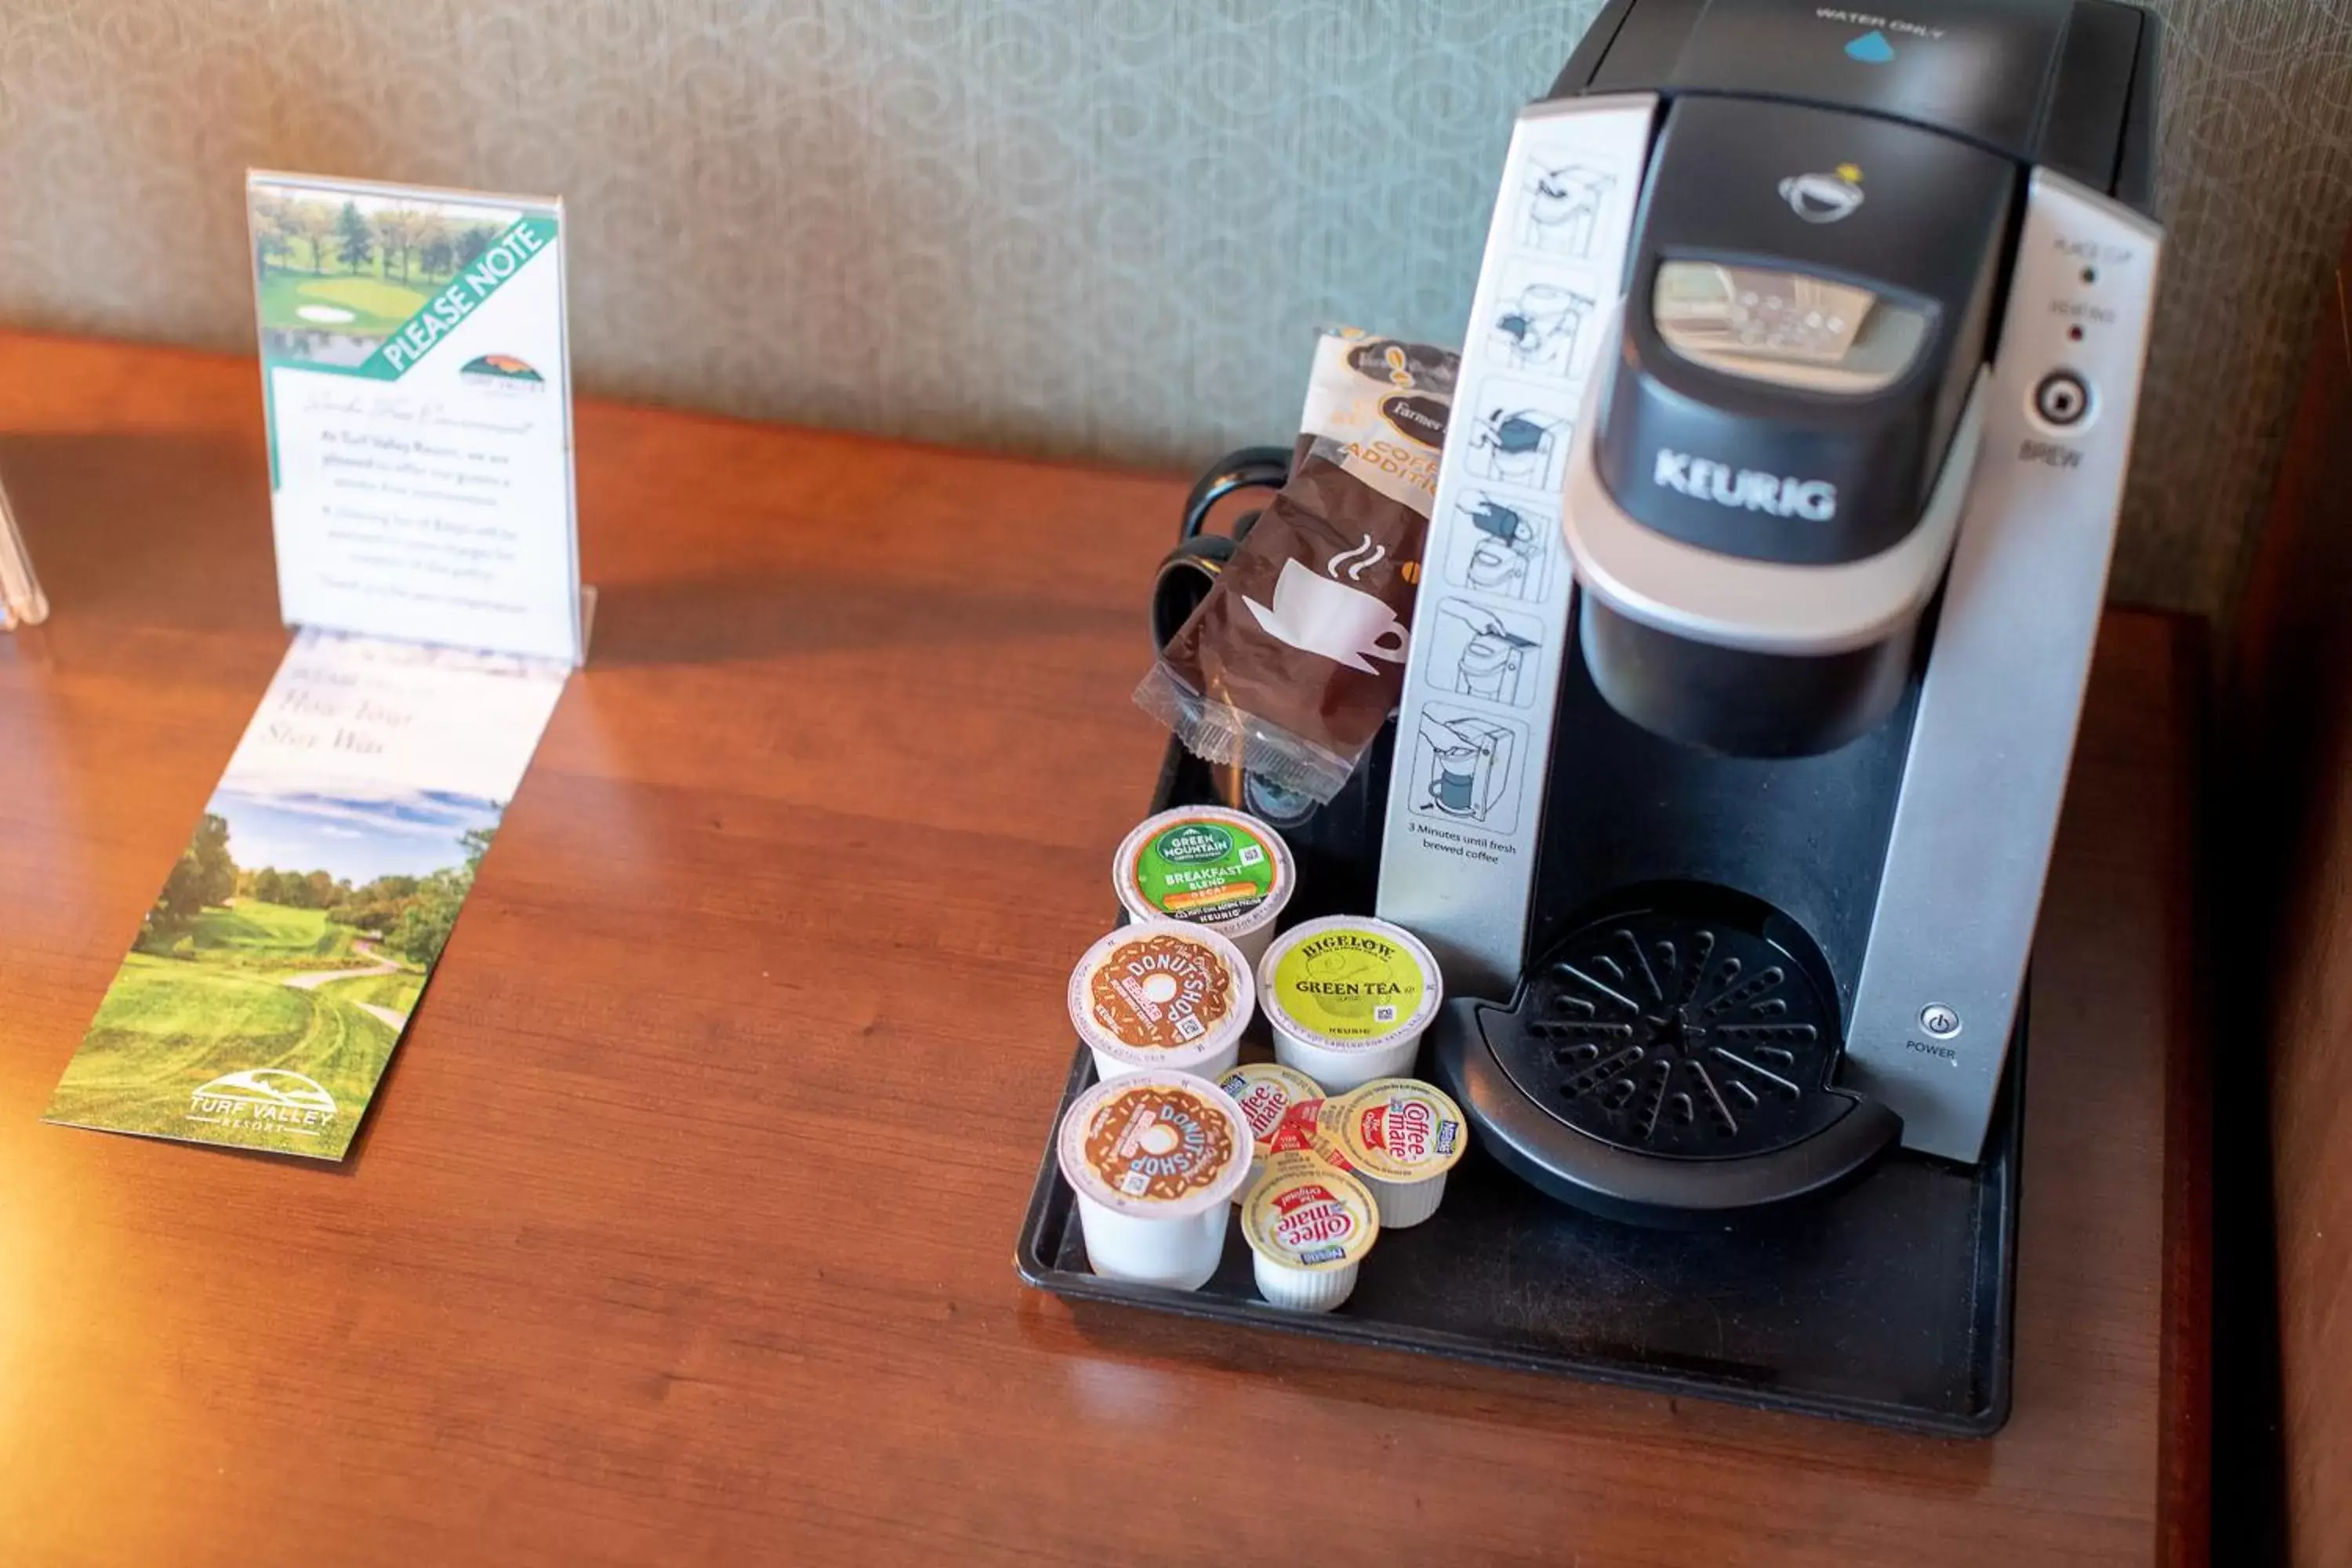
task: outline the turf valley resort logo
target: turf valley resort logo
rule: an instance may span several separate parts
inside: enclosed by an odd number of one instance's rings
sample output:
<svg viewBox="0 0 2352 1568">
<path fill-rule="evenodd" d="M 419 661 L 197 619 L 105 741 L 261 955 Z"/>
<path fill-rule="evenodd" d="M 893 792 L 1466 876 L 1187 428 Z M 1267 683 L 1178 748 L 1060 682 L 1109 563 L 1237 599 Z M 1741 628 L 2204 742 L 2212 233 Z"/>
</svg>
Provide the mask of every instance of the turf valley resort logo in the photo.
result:
<svg viewBox="0 0 2352 1568">
<path fill-rule="evenodd" d="M 495 353 L 478 356 L 461 366 L 457 379 L 467 388 L 502 399 L 529 399 L 545 395 L 550 388 L 541 374 L 527 362 L 512 354 Z"/>
<path fill-rule="evenodd" d="M 266 1068 L 223 1074 L 193 1092 L 188 1119 L 216 1125 L 239 1126 L 269 1125 L 302 1135 L 316 1136 L 335 1122 L 339 1109 L 331 1094 L 315 1080 L 289 1069 Z"/>
<path fill-rule="evenodd" d="M 529 363 L 515 355 L 495 353 L 478 356 L 466 363 L 459 372 L 461 382 L 500 395 L 524 394 L 540 395 L 547 390 L 545 378 Z"/>
</svg>

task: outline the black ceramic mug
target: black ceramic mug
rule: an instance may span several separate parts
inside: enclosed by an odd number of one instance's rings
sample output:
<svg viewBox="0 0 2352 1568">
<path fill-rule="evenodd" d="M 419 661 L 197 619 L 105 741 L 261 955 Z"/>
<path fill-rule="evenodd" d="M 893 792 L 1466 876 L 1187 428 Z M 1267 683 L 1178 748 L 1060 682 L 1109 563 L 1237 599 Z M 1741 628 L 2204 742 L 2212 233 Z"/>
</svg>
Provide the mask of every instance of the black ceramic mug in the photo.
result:
<svg viewBox="0 0 2352 1568">
<path fill-rule="evenodd" d="M 1240 515 L 1230 534 L 1205 531 L 1208 516 L 1220 500 L 1243 489 L 1279 489 L 1288 478 L 1291 454 L 1286 447 L 1254 447 L 1232 451 L 1205 467 L 1188 496 L 1180 527 L 1180 543 L 1162 559 L 1155 574 L 1150 600 L 1150 626 L 1155 652 L 1166 646 L 1203 599 L 1260 513 L 1255 510 Z"/>
</svg>

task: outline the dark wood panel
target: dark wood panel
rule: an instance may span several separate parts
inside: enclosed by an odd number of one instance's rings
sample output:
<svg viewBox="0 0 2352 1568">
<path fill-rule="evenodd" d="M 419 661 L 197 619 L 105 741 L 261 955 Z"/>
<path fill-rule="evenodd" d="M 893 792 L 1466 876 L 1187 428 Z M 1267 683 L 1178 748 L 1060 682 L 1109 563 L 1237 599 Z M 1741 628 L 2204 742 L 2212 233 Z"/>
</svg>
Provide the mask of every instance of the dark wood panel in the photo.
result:
<svg viewBox="0 0 2352 1568">
<path fill-rule="evenodd" d="M 1139 598 L 1182 484 L 590 404 L 577 422 L 586 566 L 604 589 L 593 665 L 569 689 L 349 1167 L 336 1172 L 41 1126 L 37 1114 L 278 657 L 257 400 L 247 362 L 0 336 L 0 456 L 57 607 L 53 623 L 0 655 L 0 1542 L 27 1563 L 1192 1563 L 1295 1555 L 1316 1527 L 1464 1562 L 1609 1564 L 2150 1563 L 2189 1480 L 2166 1471 L 2168 1423 L 2195 1417 L 2179 1348 L 2202 1335 L 2192 1295 L 2167 1289 L 2168 1060 L 2192 1043 L 2168 970 L 2187 923 L 2188 633 L 2174 620 L 2123 614 L 2107 624 L 2037 965 L 2015 1419 L 1990 1443 L 1937 1441 L 1116 1313 L 1082 1316 L 1016 1282 L 1010 1247 L 1068 1052 L 1059 978 L 1112 908 L 1103 863 L 1150 788 L 1160 737 L 1127 700 L 1145 654 Z"/>
<path fill-rule="evenodd" d="M 2246 953 L 2242 973 L 2269 1054 L 2270 1215 L 2252 1215 L 2273 1219 L 2275 1250 L 2276 1385 L 2257 1367 L 2248 1373 L 2279 1406 L 2248 1411 L 2247 1424 L 2277 1418 L 2282 1433 L 2288 1552 L 2296 1563 L 2339 1564 L 2352 1547 L 2352 489 L 2345 484 L 2344 456 L 2352 449 L 2352 251 L 2347 251 L 2328 308 L 2315 325 L 2313 353 L 2236 637 L 2229 833 Z M 2258 1475 L 2246 1480 L 2252 1510 L 2279 1504 Z M 2270 1323 L 2232 1325 L 2267 1350 Z M 2270 1291 L 2245 1291 L 2249 1310 L 2274 1306 Z"/>
</svg>

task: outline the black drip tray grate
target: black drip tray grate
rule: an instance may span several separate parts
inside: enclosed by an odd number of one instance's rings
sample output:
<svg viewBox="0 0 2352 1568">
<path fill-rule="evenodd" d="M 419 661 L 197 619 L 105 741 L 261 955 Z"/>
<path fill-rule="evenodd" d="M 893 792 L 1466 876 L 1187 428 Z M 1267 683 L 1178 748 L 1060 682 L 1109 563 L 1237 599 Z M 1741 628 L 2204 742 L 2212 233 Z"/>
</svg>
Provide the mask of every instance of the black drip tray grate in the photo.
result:
<svg viewBox="0 0 2352 1568">
<path fill-rule="evenodd" d="M 1822 1091 L 1836 1055 L 1837 1025 L 1832 1012 L 1801 963 L 1761 934 L 1724 922 L 1647 909 L 1588 926 L 1559 946 L 1531 977 L 1517 1032 L 1489 1036 L 1498 1060 L 1523 1094 L 1586 1136 L 1641 1153 L 1710 1159 L 1761 1152 L 1812 1137 L 1852 1109 L 1846 1099 Z"/>
</svg>

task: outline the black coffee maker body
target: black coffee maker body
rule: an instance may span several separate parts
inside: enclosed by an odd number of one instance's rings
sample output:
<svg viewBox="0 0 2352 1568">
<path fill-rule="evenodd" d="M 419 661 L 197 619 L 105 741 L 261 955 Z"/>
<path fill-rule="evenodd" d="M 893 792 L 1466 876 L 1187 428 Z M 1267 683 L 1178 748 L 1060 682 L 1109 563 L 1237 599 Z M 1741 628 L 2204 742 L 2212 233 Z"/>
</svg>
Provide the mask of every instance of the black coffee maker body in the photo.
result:
<svg viewBox="0 0 2352 1568">
<path fill-rule="evenodd" d="M 1606 8 L 1549 98 L 1522 115 L 1489 235 L 1433 525 L 1387 799 L 1378 909 L 1431 941 L 1456 998 L 1432 1037 L 1434 1065 L 1501 1161 L 1555 1196 L 1615 1217 L 1673 1224 L 1777 1206 L 1852 1181 L 1892 1146 L 1964 1163 L 1979 1159 L 2001 1088 L 2113 548 L 2161 239 L 2148 216 L 2157 24 L 2112 0 L 1982 0 L 1870 15 L 1774 0 L 1623 0 Z M 1468 612 L 1504 628 L 1536 670 L 1501 701 L 1447 656 L 1436 616 Z M 1482 572 L 1498 510 L 1538 521 L 1553 553 L 1512 576 Z M 1447 792 L 1448 759 L 1477 750 L 1482 790 Z M 1543 430 L 1547 443 L 1476 441 L 1480 429 Z"/>
</svg>

